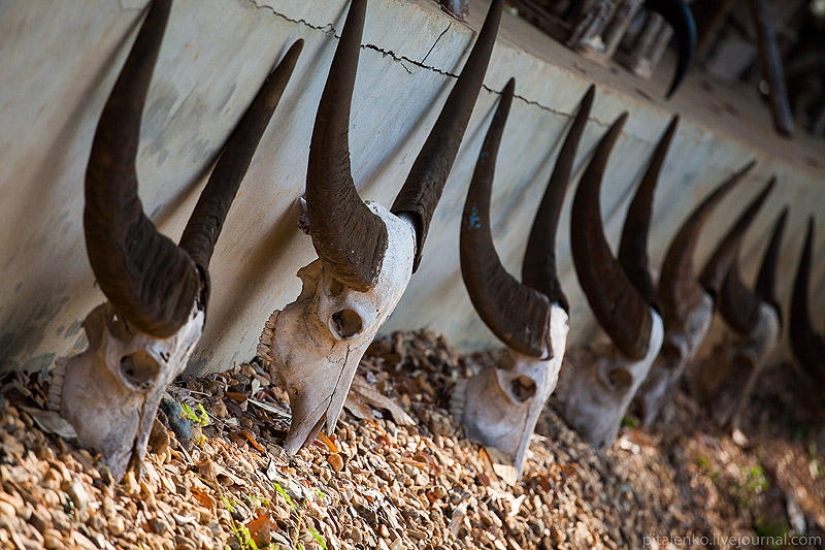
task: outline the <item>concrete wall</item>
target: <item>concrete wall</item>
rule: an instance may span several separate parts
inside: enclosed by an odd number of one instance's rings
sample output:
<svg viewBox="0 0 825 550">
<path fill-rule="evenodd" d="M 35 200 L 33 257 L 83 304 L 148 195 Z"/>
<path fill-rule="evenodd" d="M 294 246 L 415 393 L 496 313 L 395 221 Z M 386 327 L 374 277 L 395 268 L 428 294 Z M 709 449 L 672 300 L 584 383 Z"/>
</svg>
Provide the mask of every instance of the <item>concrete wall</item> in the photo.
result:
<svg viewBox="0 0 825 550">
<path fill-rule="evenodd" d="M 580 154 L 583 160 L 607 125 L 624 109 L 632 114 L 611 160 L 602 203 L 607 231 L 616 243 L 629 196 L 655 141 L 674 111 L 687 111 L 671 149 L 657 197 L 650 247 L 652 265 L 658 266 L 670 236 L 691 207 L 721 179 L 752 156 L 761 159 L 757 171 L 730 198 L 712 222 L 710 234 L 724 231 L 745 200 L 775 171 L 780 178 L 782 199 L 769 202 L 746 242 L 746 275 L 755 272 L 767 229 L 784 202 L 792 204 L 792 217 L 782 258 L 781 293 L 787 297 L 806 215 L 816 213 L 820 227 L 825 225 L 822 146 L 801 140 L 780 143 L 770 137 L 762 114 L 742 118 L 739 112 L 703 105 L 708 85 L 689 81 L 684 98 L 669 104 L 660 101 L 669 73 L 648 84 L 586 63 L 514 17 L 507 15 L 479 101 L 428 238 L 423 264 L 384 331 L 427 327 L 445 333 L 451 343 L 464 349 L 498 345 L 473 311 L 461 281 L 458 263 L 458 231 L 465 190 L 498 92 L 511 75 L 518 79 L 517 92 L 500 157 L 494 194 L 494 230 L 502 260 L 517 274 L 526 236 L 571 112 L 591 80 L 601 84 Z M 164 233 L 177 240 L 219 148 L 274 63 L 297 37 L 307 41 L 302 57 L 238 195 L 212 261 L 213 290 L 207 327 L 190 368 L 218 370 L 253 357 L 262 324 L 271 311 L 294 299 L 300 287 L 295 271 L 315 257 L 309 238 L 297 230 L 294 202 L 302 193 L 312 122 L 346 8 L 345 0 L 175 0 L 144 114 L 138 166 L 143 207 Z M 85 347 L 80 321 L 102 298 L 86 258 L 82 229 L 83 177 L 96 120 L 130 46 L 142 15 L 146 0 L 85 0 L 81 1 L 3 0 L 0 6 L 0 369 L 49 367 L 54 358 Z M 454 81 L 487 6 L 473 1 L 469 26 L 448 18 L 431 0 L 371 0 L 352 110 L 351 144 L 354 176 L 364 198 L 391 203 Z M 562 281 L 572 303 L 572 342 L 591 338 L 595 325 L 575 279 L 569 252 L 569 200 L 563 215 L 558 244 Z M 819 232 L 814 291 L 825 284 L 825 237 Z M 704 239 L 699 258 L 708 254 L 713 239 Z"/>
</svg>

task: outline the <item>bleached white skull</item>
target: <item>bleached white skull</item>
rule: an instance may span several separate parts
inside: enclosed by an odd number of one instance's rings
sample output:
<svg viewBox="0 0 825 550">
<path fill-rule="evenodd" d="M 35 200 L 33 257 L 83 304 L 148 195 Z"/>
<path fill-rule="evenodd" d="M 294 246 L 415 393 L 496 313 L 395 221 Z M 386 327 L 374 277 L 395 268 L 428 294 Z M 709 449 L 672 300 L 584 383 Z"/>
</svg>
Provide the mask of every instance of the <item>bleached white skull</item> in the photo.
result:
<svg viewBox="0 0 825 550">
<path fill-rule="evenodd" d="M 689 313 L 685 321 L 684 330 L 665 330 L 664 340 L 661 351 L 654 362 L 636 397 L 640 404 L 642 421 L 645 426 L 650 426 L 672 397 L 672 392 L 690 360 L 694 357 L 710 328 L 713 317 L 714 303 L 711 297 L 705 294 L 700 304 Z"/>
<path fill-rule="evenodd" d="M 720 425 L 736 428 L 758 377 L 761 373 L 766 359 L 778 340 L 781 330 L 778 303 L 775 296 L 776 266 L 788 210 L 784 209 L 774 226 L 771 239 L 765 253 L 754 290 L 750 290 L 742 280 L 737 259 L 743 236 L 775 184 L 775 179 L 771 179 L 760 194 L 754 198 L 716 249 L 703 273 L 702 281 L 707 291 L 718 297 L 719 312 L 733 332 L 697 370 L 694 385 L 700 399 L 708 403 L 713 418 Z M 719 258 L 726 258 L 720 263 Z"/>
<path fill-rule="evenodd" d="M 419 263 L 430 221 L 457 153 L 483 80 L 493 47 L 504 1 L 494 0 L 476 42 L 461 73 L 391 209 L 362 201 L 353 181 L 348 140 L 350 107 L 355 83 L 367 4 L 366 0 L 352 0 L 320 102 L 311 139 L 305 195 L 306 218 L 302 223 L 308 230 L 319 258 L 297 272 L 304 286 L 298 299 L 270 316 L 263 331 L 258 352 L 278 382 L 287 389 L 294 417 L 284 445 L 288 453 L 295 453 L 323 429 L 333 431 L 363 353 L 398 302 Z"/>
<path fill-rule="evenodd" d="M 460 235 L 461 269 L 468 293 L 481 318 L 508 348 L 497 366 L 486 368 L 469 379 L 458 381 L 452 395 L 451 408 L 454 415 L 465 426 L 468 436 L 497 449 L 513 463 L 518 476 L 522 474 L 528 445 L 541 412 L 555 388 L 565 351 L 568 328 L 568 304 L 557 276 L 555 261 L 555 238 L 559 216 L 581 136 L 588 118 L 596 90 L 592 85 L 583 97 L 578 112 L 564 141 L 549 182 L 534 219 L 523 263 L 521 284 L 506 272 L 496 252 L 490 227 L 490 199 L 498 149 L 514 93 L 515 81 L 511 79 L 504 90 L 484 141 L 465 203 Z"/>
<path fill-rule="evenodd" d="M 597 447 L 609 447 L 615 439 L 629 405 L 648 373 L 653 362 L 658 354 L 663 339 L 663 325 L 658 315 L 653 313 L 653 323 L 649 339 L 648 354 L 638 361 L 631 360 L 614 345 L 608 344 L 590 349 L 568 350 L 567 357 L 560 376 L 557 393 L 559 411 L 568 423 L 587 441 Z"/>
<path fill-rule="evenodd" d="M 102 452 L 116 479 L 122 478 L 130 464 L 130 460 L 139 460 L 144 455 L 158 405 L 166 388 L 184 369 L 201 335 L 204 319 L 204 311 L 194 306 L 188 319 L 178 332 L 168 338 L 158 338 L 137 330 L 116 314 L 113 306 L 107 302 L 93 309 L 82 324 L 88 339 L 88 348 L 79 355 L 57 360 L 49 396 L 49 406 L 74 425 L 80 445 Z"/>
<path fill-rule="evenodd" d="M 712 354 L 701 363 L 697 379 L 699 397 L 708 402 L 712 419 L 721 426 L 729 426 L 736 429 L 760 374 L 764 371 L 766 360 L 778 341 L 781 331 L 781 326 L 777 312 L 772 305 L 762 304 L 756 325 L 750 333 L 729 335 L 723 342 L 716 346 Z"/>
<path fill-rule="evenodd" d="M 299 297 L 281 311 L 276 310 L 268 319 L 260 339 L 258 354 L 267 363 L 277 382 L 287 390 L 295 420 L 284 445 L 288 453 L 295 453 L 307 440 L 311 441 L 321 427 L 329 432 L 333 431 L 362 356 L 398 302 L 411 278 L 416 244 L 414 228 L 406 217 L 397 217 L 378 204 L 367 203 L 370 209 L 383 220 L 387 227 L 388 245 L 376 285 L 365 292 L 356 291 L 339 283 L 319 258 L 298 271 L 303 287 Z"/>
<path fill-rule="evenodd" d="M 81 444 L 101 452 L 118 480 L 131 468 L 139 469 L 163 391 L 186 366 L 203 329 L 209 292 L 208 265 L 225 218 L 260 139 L 288 81 L 302 47 L 301 40 L 295 43 L 267 79 L 226 144 L 189 220 L 178 246 L 158 231 L 144 213 L 139 199 L 136 160 L 142 111 L 171 6 L 171 0 L 154 0 L 100 117 L 86 173 L 84 223 L 87 252 L 96 280 L 109 301 L 94 309 L 83 322 L 90 346 L 83 353 L 57 362 L 50 394 L 50 406 L 59 411 L 74 427 Z"/>
<path fill-rule="evenodd" d="M 579 183 L 571 212 L 571 249 L 578 278 L 596 318 L 611 340 L 611 344 L 570 354 L 561 371 L 557 399 L 559 411 L 564 418 L 585 440 L 597 446 L 611 446 L 628 406 L 646 377 L 661 348 L 664 335 L 663 321 L 655 308 L 657 299 L 649 271 L 646 247 L 656 185 L 678 122 L 678 117 L 674 117 L 660 139 L 628 209 L 622 233 L 618 261 L 613 255 L 605 238 L 600 209 L 600 188 L 611 151 L 620 134 L 627 115 L 623 113 L 614 123 L 600 141 L 592 158 Z"/>
</svg>

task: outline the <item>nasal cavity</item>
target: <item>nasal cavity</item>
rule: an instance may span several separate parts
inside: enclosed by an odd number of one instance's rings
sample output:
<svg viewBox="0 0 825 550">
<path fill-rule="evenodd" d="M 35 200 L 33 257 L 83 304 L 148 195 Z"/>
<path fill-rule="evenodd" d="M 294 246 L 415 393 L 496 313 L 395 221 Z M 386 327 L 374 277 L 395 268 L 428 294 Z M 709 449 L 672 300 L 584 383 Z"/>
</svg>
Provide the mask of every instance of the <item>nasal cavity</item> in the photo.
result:
<svg viewBox="0 0 825 550">
<path fill-rule="evenodd" d="M 333 314 L 331 320 L 332 328 L 343 340 L 361 332 L 363 328 L 363 324 L 360 316 L 354 311 L 350 309 L 345 309 Z"/>
<path fill-rule="evenodd" d="M 135 353 L 121 358 L 121 371 L 124 377 L 132 384 L 138 386 L 142 385 L 154 379 L 160 370 L 160 366 L 150 354 L 144 351 L 139 351 Z"/>
<path fill-rule="evenodd" d="M 529 377 L 525 375 L 521 375 L 511 381 L 510 385 L 511 393 L 516 401 L 522 403 L 534 397 L 537 391 L 536 383 Z"/>
</svg>

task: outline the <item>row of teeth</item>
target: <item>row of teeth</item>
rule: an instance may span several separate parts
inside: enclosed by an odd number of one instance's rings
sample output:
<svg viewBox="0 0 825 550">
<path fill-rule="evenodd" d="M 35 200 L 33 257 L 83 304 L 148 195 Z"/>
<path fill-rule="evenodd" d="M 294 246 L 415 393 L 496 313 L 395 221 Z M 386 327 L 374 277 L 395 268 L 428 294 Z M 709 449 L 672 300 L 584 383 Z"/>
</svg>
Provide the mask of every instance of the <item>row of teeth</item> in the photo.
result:
<svg viewBox="0 0 825 550">
<path fill-rule="evenodd" d="M 275 362 L 272 356 L 271 343 L 274 337 L 274 330 L 277 317 L 280 312 L 276 310 L 269 317 L 265 323 L 265 326 L 259 339 L 259 343 L 257 347 L 257 355 L 269 364 Z"/>
<path fill-rule="evenodd" d="M 47 408 L 53 411 L 59 412 L 62 405 L 62 397 L 64 381 L 66 373 L 68 360 L 65 356 L 55 359 L 55 367 L 52 373 L 52 380 L 47 399 Z"/>
</svg>

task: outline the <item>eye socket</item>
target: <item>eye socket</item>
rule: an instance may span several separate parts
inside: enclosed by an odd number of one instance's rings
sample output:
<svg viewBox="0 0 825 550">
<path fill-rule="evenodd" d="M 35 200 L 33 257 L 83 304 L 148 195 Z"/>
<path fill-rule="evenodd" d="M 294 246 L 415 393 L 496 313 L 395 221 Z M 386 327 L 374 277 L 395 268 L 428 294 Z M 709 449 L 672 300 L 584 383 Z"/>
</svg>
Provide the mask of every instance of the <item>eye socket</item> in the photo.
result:
<svg viewBox="0 0 825 550">
<path fill-rule="evenodd" d="M 681 350 L 677 346 L 670 342 L 666 342 L 662 346 L 660 353 L 663 358 L 669 361 L 675 361 L 681 359 Z"/>
<path fill-rule="evenodd" d="M 511 381 L 510 386 L 511 393 L 518 403 L 522 403 L 535 396 L 537 389 L 536 382 L 526 375 L 521 375 Z"/>
<path fill-rule="evenodd" d="M 612 387 L 617 390 L 623 390 L 629 388 L 632 383 L 632 377 L 626 369 L 622 368 L 617 368 L 608 373 L 608 379 Z"/>
<path fill-rule="evenodd" d="M 350 309 L 344 309 L 333 314 L 330 321 L 331 328 L 340 338 L 344 339 L 349 338 L 361 332 L 363 328 L 363 324 L 360 316 L 354 311 Z"/>
<path fill-rule="evenodd" d="M 141 386 L 152 380 L 157 375 L 160 370 L 160 366 L 150 354 L 144 351 L 140 351 L 126 356 L 121 359 L 121 373 L 130 383 L 136 386 Z"/>
</svg>

